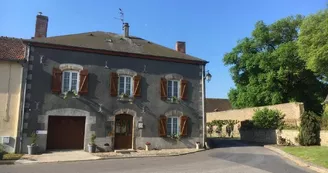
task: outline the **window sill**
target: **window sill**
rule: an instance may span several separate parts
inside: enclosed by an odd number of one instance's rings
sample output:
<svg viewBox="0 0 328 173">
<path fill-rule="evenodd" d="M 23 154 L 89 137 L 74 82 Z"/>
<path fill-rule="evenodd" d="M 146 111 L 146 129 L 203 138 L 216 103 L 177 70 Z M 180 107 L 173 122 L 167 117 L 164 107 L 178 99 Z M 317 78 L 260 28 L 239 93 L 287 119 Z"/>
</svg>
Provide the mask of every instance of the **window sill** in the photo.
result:
<svg viewBox="0 0 328 173">
<path fill-rule="evenodd" d="M 133 102 L 134 100 L 134 98 L 132 97 L 118 97 L 117 100 L 121 102 Z"/>
<path fill-rule="evenodd" d="M 61 93 L 60 96 L 61 97 L 64 99 L 73 98 L 73 99 L 80 98 L 80 95 L 69 94 L 65 93 Z"/>
<path fill-rule="evenodd" d="M 166 102 L 172 104 L 178 104 L 182 101 L 180 100 L 174 100 L 174 101 L 171 99 L 167 99 Z"/>
</svg>

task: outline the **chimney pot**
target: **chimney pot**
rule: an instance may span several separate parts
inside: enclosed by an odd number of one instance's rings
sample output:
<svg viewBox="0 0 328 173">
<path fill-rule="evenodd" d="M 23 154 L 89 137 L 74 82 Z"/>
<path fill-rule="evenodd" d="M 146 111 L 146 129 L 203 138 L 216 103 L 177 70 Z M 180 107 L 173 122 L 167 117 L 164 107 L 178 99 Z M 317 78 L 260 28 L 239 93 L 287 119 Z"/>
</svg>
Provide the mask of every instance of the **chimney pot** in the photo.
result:
<svg viewBox="0 0 328 173">
<path fill-rule="evenodd" d="M 36 16 L 36 19 L 35 34 L 34 38 L 43 38 L 47 37 L 48 20 L 48 17 L 43 15 L 42 16 L 42 12 L 38 12 L 40 13 Z"/>
<path fill-rule="evenodd" d="M 178 51 L 182 53 L 186 53 L 186 46 L 185 42 L 181 41 L 177 41 L 176 44 L 176 51 Z"/>
<path fill-rule="evenodd" d="M 124 37 L 127 37 L 125 38 L 129 37 L 129 24 L 128 23 L 124 23 L 123 27 L 124 31 Z"/>
</svg>

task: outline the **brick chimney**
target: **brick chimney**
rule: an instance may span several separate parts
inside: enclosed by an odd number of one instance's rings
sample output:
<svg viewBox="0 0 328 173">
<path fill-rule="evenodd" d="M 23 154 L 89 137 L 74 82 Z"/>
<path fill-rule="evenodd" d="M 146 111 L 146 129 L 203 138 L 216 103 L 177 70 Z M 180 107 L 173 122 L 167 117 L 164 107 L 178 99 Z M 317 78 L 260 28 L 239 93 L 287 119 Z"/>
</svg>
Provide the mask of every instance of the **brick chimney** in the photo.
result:
<svg viewBox="0 0 328 173">
<path fill-rule="evenodd" d="M 182 53 L 186 53 L 186 46 L 185 42 L 179 41 L 177 41 L 176 44 L 176 51 L 178 51 Z"/>
<path fill-rule="evenodd" d="M 39 12 L 39 13 L 36 17 L 35 35 L 34 37 L 37 38 L 43 38 L 47 37 L 48 20 L 48 17 L 43 15 L 42 16 L 42 12 Z"/>
<path fill-rule="evenodd" d="M 129 37 L 129 24 L 128 23 L 124 23 L 123 27 L 124 31 L 124 37 L 127 38 Z"/>
</svg>

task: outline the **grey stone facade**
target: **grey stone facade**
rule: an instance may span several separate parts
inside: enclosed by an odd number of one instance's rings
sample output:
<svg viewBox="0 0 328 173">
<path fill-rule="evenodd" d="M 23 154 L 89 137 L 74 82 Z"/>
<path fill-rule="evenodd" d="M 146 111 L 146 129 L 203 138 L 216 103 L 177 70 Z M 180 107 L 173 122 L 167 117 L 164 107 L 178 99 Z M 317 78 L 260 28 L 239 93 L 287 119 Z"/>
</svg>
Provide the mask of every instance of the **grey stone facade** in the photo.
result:
<svg viewBox="0 0 328 173">
<path fill-rule="evenodd" d="M 194 147 L 196 142 L 202 142 L 202 122 L 203 120 L 201 107 L 202 103 L 202 81 L 200 65 L 151 60 L 89 53 L 37 47 L 33 47 L 30 52 L 29 77 L 28 88 L 27 92 L 28 98 L 26 101 L 29 106 L 25 111 L 24 126 L 23 152 L 26 152 L 30 140 L 29 135 L 36 130 L 47 130 L 49 116 L 86 116 L 84 146 L 85 150 L 92 133 L 96 133 L 97 137 L 96 142 L 97 146 L 103 147 L 106 142 L 113 146 L 113 138 L 107 135 L 107 125 L 111 122 L 115 122 L 115 115 L 125 113 L 133 116 L 133 130 L 132 145 L 135 150 L 140 147 L 144 148 L 145 142 L 152 142 L 152 147 L 159 148 L 177 148 Z M 57 68 L 62 64 L 77 64 L 88 70 L 89 76 L 88 94 L 75 99 L 64 99 L 57 94 L 53 94 L 51 90 L 52 71 L 53 67 Z M 135 98 L 132 104 L 128 102 L 119 102 L 117 98 L 110 95 L 110 72 L 135 75 L 137 74 L 141 76 L 141 97 Z M 169 116 L 173 114 L 182 114 L 188 116 L 188 135 L 180 140 L 175 140 L 159 136 L 158 128 L 160 115 Z M 177 104 L 172 104 L 162 100 L 160 94 L 160 78 L 177 79 L 182 78 L 188 80 L 188 99 Z M 41 151 L 46 151 L 47 139 L 47 134 L 40 134 L 38 141 Z M 138 128 L 138 122 L 143 122 L 143 128 Z M 99 105 L 101 105 L 101 112 L 99 112 Z"/>
</svg>

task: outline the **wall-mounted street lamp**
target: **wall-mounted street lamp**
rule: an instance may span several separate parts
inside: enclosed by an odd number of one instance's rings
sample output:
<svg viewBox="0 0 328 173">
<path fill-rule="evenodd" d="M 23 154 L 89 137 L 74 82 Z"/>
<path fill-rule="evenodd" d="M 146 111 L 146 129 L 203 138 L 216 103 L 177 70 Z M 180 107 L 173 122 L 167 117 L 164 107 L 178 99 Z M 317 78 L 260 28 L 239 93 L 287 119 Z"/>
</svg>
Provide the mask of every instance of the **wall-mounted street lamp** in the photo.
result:
<svg viewBox="0 0 328 173">
<path fill-rule="evenodd" d="M 205 76 L 205 79 L 209 82 L 211 80 L 212 76 L 209 72 L 209 70 L 207 70 L 207 72 Z"/>
</svg>

